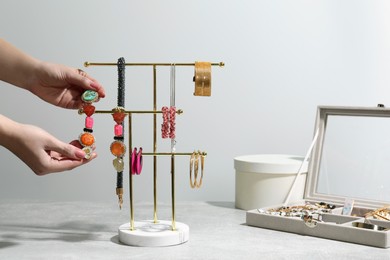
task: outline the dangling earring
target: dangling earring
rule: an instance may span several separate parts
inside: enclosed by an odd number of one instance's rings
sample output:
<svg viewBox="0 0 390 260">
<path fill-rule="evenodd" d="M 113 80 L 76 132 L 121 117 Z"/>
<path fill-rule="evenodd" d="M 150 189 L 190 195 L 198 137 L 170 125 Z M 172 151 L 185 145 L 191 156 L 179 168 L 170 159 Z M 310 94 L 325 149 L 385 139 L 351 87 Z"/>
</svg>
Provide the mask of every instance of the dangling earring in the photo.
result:
<svg viewBox="0 0 390 260">
<path fill-rule="evenodd" d="M 138 174 L 137 173 L 136 161 L 137 153 L 137 149 L 136 146 L 133 150 L 132 154 L 131 155 L 131 163 L 132 175 Z"/>
<path fill-rule="evenodd" d="M 142 170 L 143 163 L 142 152 L 142 147 L 140 147 L 138 153 L 137 152 L 137 148 L 134 148 L 134 149 L 131 155 L 131 164 L 132 174 L 135 175 L 140 175 L 140 174 Z"/>
<path fill-rule="evenodd" d="M 139 150 L 138 154 L 137 152 L 136 163 L 136 169 L 137 175 L 140 175 L 142 170 L 143 164 L 142 151 L 142 147 L 140 147 Z"/>
<path fill-rule="evenodd" d="M 85 159 L 91 159 L 93 150 L 93 146 L 95 143 L 95 138 L 93 134 L 93 127 L 94 121 L 92 117 L 95 111 L 95 107 L 91 103 L 96 102 L 99 100 L 98 92 L 91 90 L 87 90 L 82 94 L 81 98 L 84 103 L 82 109 L 80 109 L 79 113 L 85 113 L 86 115 L 84 132 L 79 135 L 79 140 L 80 144 L 84 147 L 82 149 L 85 153 Z"/>
</svg>

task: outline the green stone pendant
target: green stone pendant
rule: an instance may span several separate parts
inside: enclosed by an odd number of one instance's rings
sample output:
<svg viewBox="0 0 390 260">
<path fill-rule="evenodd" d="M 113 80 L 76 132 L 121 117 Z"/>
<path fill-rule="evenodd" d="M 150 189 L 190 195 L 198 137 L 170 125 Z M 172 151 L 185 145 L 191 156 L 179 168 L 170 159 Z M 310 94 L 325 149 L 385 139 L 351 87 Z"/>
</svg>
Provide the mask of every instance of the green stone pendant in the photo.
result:
<svg viewBox="0 0 390 260">
<path fill-rule="evenodd" d="M 82 95 L 82 97 L 81 97 L 84 102 L 89 103 L 95 102 L 97 101 L 99 97 L 97 92 L 92 90 L 86 90 Z"/>
<path fill-rule="evenodd" d="M 122 172 L 124 168 L 124 162 L 122 158 L 115 158 L 113 161 L 113 165 L 117 172 Z"/>
</svg>

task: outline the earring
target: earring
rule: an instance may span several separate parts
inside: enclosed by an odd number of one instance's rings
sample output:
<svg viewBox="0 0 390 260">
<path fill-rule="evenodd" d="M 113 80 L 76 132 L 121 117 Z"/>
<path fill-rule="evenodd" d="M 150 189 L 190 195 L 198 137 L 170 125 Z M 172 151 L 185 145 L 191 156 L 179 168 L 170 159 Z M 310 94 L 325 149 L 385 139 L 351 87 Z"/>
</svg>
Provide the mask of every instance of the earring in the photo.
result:
<svg viewBox="0 0 390 260">
<path fill-rule="evenodd" d="M 131 164 L 132 174 L 135 175 L 140 175 L 142 170 L 143 163 L 142 152 L 142 147 L 140 147 L 138 153 L 137 152 L 137 148 L 134 148 L 133 151 L 131 155 Z"/>
<path fill-rule="evenodd" d="M 131 155 L 131 163 L 132 175 L 138 174 L 137 173 L 136 161 L 137 153 L 137 148 L 135 147 Z"/>
<path fill-rule="evenodd" d="M 84 147 L 82 149 L 85 153 L 85 159 L 91 159 L 93 150 L 93 146 L 95 143 L 95 138 L 92 133 L 93 133 L 93 127 L 94 121 L 92 117 L 95 111 L 95 107 L 91 104 L 94 102 L 97 102 L 99 98 L 98 93 L 95 91 L 91 90 L 87 90 L 82 94 L 81 98 L 83 102 L 83 108 L 79 110 L 79 114 L 84 113 L 86 114 L 84 132 L 79 135 L 79 140 L 80 144 Z"/>
<path fill-rule="evenodd" d="M 142 148 L 141 146 L 139 149 L 139 152 L 137 153 L 136 162 L 136 171 L 137 175 L 140 175 L 142 170 L 143 165 Z"/>
</svg>

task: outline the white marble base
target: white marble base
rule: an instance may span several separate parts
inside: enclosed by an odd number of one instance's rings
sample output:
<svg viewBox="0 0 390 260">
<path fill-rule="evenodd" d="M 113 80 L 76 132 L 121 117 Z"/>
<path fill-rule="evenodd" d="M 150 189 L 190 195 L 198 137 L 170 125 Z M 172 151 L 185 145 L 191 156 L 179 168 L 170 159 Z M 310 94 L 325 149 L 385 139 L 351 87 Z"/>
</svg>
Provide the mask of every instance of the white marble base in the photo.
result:
<svg viewBox="0 0 390 260">
<path fill-rule="evenodd" d="M 132 246 L 149 247 L 154 247 L 169 246 L 178 245 L 187 242 L 189 238 L 189 229 L 188 225 L 178 222 L 175 223 L 176 227 L 175 231 L 172 230 L 172 221 L 159 220 L 157 224 L 152 220 L 145 220 L 143 221 L 134 222 L 134 230 L 130 230 L 130 223 L 126 223 L 120 226 L 118 230 L 119 236 L 119 241 L 124 244 Z"/>
</svg>

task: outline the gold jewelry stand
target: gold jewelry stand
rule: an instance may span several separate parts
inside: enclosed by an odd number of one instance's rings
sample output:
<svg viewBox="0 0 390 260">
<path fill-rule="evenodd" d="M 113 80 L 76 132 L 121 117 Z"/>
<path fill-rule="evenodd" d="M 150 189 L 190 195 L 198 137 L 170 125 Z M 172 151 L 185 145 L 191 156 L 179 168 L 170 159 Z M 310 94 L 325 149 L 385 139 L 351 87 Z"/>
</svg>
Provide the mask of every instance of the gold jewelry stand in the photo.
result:
<svg viewBox="0 0 390 260">
<path fill-rule="evenodd" d="M 163 112 L 157 109 L 157 66 L 195 66 L 195 63 L 125 63 L 125 66 L 153 66 L 153 110 L 149 111 L 133 111 L 127 110 L 123 112 L 128 115 L 128 126 L 129 140 L 128 144 L 129 173 L 130 217 L 130 221 L 128 225 L 122 225 L 120 229 L 124 226 L 128 231 L 133 232 L 137 231 L 135 227 L 134 216 L 133 189 L 133 180 L 130 154 L 133 150 L 132 145 L 132 114 L 153 114 L 153 152 L 143 152 L 143 156 L 153 156 L 153 195 L 154 202 L 153 221 L 148 223 L 146 228 L 150 229 L 152 224 L 161 224 L 167 226 L 166 221 L 159 221 L 157 217 L 157 156 L 171 156 L 171 188 L 172 210 L 172 219 L 170 227 L 170 231 L 178 231 L 175 215 L 175 156 L 191 156 L 193 152 L 173 152 L 167 153 L 161 152 L 157 152 L 157 115 Z M 177 242 L 176 239 L 169 236 L 164 237 L 162 242 L 161 238 L 159 238 L 155 241 L 157 246 L 162 246 L 173 245 L 182 243 L 188 241 L 188 228 L 185 224 L 179 223 L 181 229 L 187 229 L 187 240 L 183 241 L 183 237 L 180 238 L 182 242 Z M 117 63 L 107 63 L 85 62 L 84 67 L 93 66 L 117 66 Z M 137 241 L 130 239 L 128 242 L 125 237 L 125 241 L 120 241 L 128 245 L 145 246 L 139 240 Z M 112 114 L 112 110 L 96 110 L 95 114 Z M 148 243 L 146 246 L 153 246 L 153 237 L 147 237 Z M 218 63 L 211 63 L 212 66 L 218 66 L 223 67 L 225 63 L 222 62 Z M 179 116 L 184 112 L 180 108 L 176 112 Z M 207 152 L 203 152 L 202 155 L 206 156 Z M 162 231 L 160 226 L 158 231 Z M 143 238 L 146 235 L 142 234 Z"/>
</svg>

